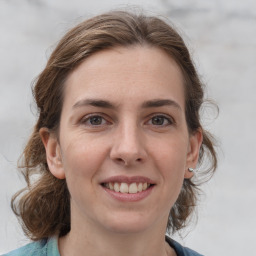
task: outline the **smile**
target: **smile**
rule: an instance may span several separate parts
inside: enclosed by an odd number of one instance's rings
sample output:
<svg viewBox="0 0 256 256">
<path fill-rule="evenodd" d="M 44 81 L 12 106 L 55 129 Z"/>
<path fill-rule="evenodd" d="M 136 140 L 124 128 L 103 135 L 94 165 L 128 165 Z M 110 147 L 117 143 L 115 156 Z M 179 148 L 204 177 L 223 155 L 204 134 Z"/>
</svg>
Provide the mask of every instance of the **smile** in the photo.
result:
<svg viewBox="0 0 256 256">
<path fill-rule="evenodd" d="M 128 176 L 113 176 L 103 180 L 100 184 L 101 186 L 105 191 L 108 194 L 113 198 L 119 201 L 126 202 L 132 202 L 139 201 L 149 196 L 151 193 L 156 184 L 154 181 L 146 177 L 140 176 L 126 177 Z"/>
<path fill-rule="evenodd" d="M 106 188 L 116 192 L 125 193 L 133 194 L 138 193 L 144 191 L 149 188 L 152 184 L 146 182 L 142 183 L 143 182 L 138 183 L 134 182 L 130 184 L 122 182 L 123 183 L 113 182 L 115 183 L 109 182 L 107 183 L 103 183 L 102 185 Z"/>
</svg>

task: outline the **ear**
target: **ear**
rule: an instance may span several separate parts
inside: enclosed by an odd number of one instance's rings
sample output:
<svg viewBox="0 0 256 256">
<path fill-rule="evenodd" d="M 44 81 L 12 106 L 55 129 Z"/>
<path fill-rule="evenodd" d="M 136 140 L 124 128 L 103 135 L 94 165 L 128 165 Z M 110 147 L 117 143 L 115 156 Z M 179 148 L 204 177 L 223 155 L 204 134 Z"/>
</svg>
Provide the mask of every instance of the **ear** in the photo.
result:
<svg viewBox="0 0 256 256">
<path fill-rule="evenodd" d="M 186 167 L 184 178 L 189 179 L 193 177 L 194 173 L 189 171 L 188 172 L 188 168 L 192 168 L 195 169 L 198 161 L 199 153 L 201 145 L 203 140 L 203 136 L 202 131 L 203 130 L 199 129 L 197 131 L 191 134 L 189 140 L 189 144 L 187 156 Z"/>
<path fill-rule="evenodd" d="M 63 179 L 65 178 L 65 174 L 62 162 L 62 159 L 60 147 L 56 135 L 49 131 L 49 129 L 45 128 L 41 128 L 39 132 L 40 136 L 45 148 L 47 161 L 48 166 L 50 171 L 55 177 L 59 179 Z"/>
</svg>

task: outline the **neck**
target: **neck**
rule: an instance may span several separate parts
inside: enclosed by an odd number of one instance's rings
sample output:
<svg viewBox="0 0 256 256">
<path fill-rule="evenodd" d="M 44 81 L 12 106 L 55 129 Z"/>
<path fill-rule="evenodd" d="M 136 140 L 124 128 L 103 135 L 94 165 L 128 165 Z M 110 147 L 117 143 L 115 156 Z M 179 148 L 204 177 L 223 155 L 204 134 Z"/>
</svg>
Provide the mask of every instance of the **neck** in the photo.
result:
<svg viewBox="0 0 256 256">
<path fill-rule="evenodd" d="M 83 256 L 87 255 L 94 256 L 121 256 L 131 256 L 129 255 L 137 256 L 141 256 L 145 255 L 150 256 L 161 256 L 174 255 L 173 251 L 165 241 L 164 238 L 160 241 L 149 239 L 148 237 L 141 239 L 143 238 L 133 235 L 133 238 L 126 236 L 119 235 L 118 237 L 114 236 L 110 237 L 110 236 L 103 238 L 103 236 L 99 236 L 95 237 L 95 240 L 92 240 L 93 235 L 90 235 L 90 239 L 86 238 L 79 238 L 73 235 L 71 231 L 69 234 L 64 237 L 59 239 L 60 256 L 65 256 L 67 255 L 72 256 Z"/>
<path fill-rule="evenodd" d="M 61 256 L 82 256 L 86 255 L 95 256 L 131 256 L 129 255 L 137 256 L 141 256 L 145 255 L 150 256 L 156 256 L 176 255 L 174 251 L 165 241 L 165 225 L 154 225 L 157 227 L 150 227 L 149 229 L 137 232 L 124 232 L 124 233 L 107 230 L 92 224 L 88 221 L 83 221 L 82 226 L 80 222 L 72 222 L 71 230 L 67 235 L 59 239 L 59 248 Z"/>
</svg>

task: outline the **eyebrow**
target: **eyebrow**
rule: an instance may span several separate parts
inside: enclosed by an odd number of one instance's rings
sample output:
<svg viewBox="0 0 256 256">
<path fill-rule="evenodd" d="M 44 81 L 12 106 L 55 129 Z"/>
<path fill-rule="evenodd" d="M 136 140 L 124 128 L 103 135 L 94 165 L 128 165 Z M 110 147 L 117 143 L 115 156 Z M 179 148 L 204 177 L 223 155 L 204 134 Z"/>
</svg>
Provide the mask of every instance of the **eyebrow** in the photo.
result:
<svg viewBox="0 0 256 256">
<path fill-rule="evenodd" d="M 74 109 L 79 107 L 88 106 L 100 107 L 105 108 L 113 109 L 116 107 L 113 104 L 108 101 L 103 100 L 99 99 L 84 99 L 86 100 L 81 100 L 75 103 L 72 108 Z"/>
<path fill-rule="evenodd" d="M 176 102 L 174 100 L 164 99 L 155 99 L 157 100 L 152 100 L 144 102 L 142 105 L 143 108 L 145 108 L 160 107 L 165 106 L 172 106 L 180 110 L 181 110 L 181 106 Z"/>
<path fill-rule="evenodd" d="M 113 109 L 117 108 L 117 105 L 115 105 L 108 101 L 99 99 L 83 99 L 85 100 L 81 100 L 75 103 L 72 108 L 74 109 L 85 106 L 91 106 L 104 108 Z M 181 106 L 176 102 L 174 100 L 164 99 L 154 99 L 156 100 L 151 100 L 143 102 L 141 106 L 143 107 L 141 108 L 149 108 L 167 106 L 172 106 L 180 110 L 181 110 Z"/>
</svg>

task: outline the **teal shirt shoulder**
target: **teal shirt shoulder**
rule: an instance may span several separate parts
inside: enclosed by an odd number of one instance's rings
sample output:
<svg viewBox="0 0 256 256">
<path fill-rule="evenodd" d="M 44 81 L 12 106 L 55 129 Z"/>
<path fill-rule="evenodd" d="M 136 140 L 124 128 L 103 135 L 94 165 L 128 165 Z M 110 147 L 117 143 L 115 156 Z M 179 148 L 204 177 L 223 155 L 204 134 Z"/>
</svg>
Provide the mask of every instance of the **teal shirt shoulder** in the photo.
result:
<svg viewBox="0 0 256 256">
<path fill-rule="evenodd" d="M 60 256 L 58 249 L 58 237 L 56 236 L 48 239 L 44 239 L 36 242 L 33 242 L 24 246 L 20 248 L 3 255 L 1 256 Z M 184 247 L 177 242 L 166 236 L 166 240 L 169 244 L 176 252 L 177 256 L 204 256 L 200 254 L 188 248 Z"/>
<path fill-rule="evenodd" d="M 169 244 L 175 251 L 177 255 L 178 256 L 202 256 L 204 255 L 200 254 L 193 250 L 189 248 L 185 247 L 184 247 L 180 244 L 174 240 L 167 236 L 166 235 L 166 240 Z"/>
<path fill-rule="evenodd" d="M 48 239 L 45 239 L 35 242 L 30 243 L 22 247 L 3 255 L 1 256 L 60 256 L 58 249 L 58 241 L 57 237 L 52 237 Z"/>
</svg>

